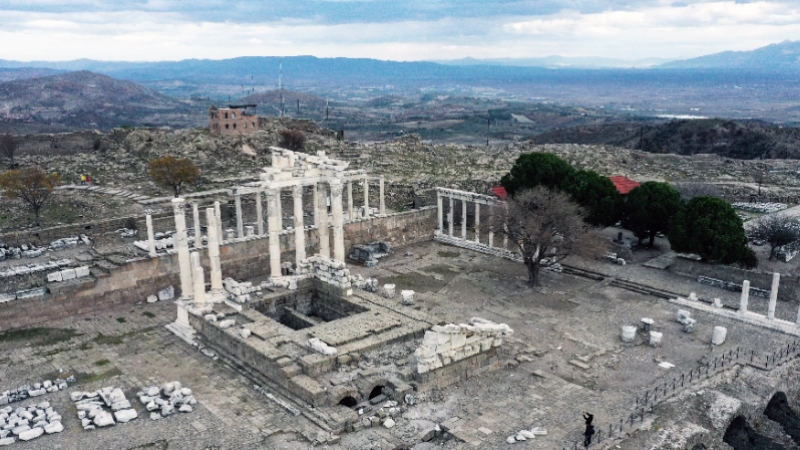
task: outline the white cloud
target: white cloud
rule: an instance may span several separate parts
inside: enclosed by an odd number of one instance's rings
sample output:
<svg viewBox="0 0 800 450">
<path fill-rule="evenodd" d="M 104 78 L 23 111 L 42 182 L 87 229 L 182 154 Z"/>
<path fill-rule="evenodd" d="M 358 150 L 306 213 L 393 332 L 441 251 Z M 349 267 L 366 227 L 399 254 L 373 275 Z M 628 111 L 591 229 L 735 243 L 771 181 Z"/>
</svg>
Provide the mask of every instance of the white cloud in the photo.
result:
<svg viewBox="0 0 800 450">
<path fill-rule="evenodd" d="M 684 58 L 725 50 L 745 50 L 788 39 L 800 39 L 800 6 L 774 1 L 739 2 L 729 1 L 696 1 L 684 6 L 669 0 L 640 1 L 638 7 L 610 8 L 608 2 L 595 1 L 598 12 L 582 13 L 573 8 L 546 15 L 489 15 L 485 18 L 448 16 L 431 19 L 400 19 L 393 21 L 354 20 L 346 23 L 329 23 L 316 16 L 286 18 L 270 16 L 261 21 L 197 20 L 176 9 L 174 0 L 154 0 L 127 4 L 129 9 L 88 10 L 53 12 L 46 7 L 56 1 L 36 0 L 38 11 L 0 10 L 0 41 L 26 44 L 0 46 L 0 58 L 20 60 L 64 60 L 82 58 L 113 60 L 173 60 L 191 58 L 219 59 L 240 56 L 310 54 L 323 57 L 341 56 L 404 60 L 446 59 L 470 56 L 479 58 L 532 57 L 552 55 L 639 58 L 649 57 Z M 514 10 L 524 9 L 524 1 L 515 1 Z M 430 0 L 430 9 L 447 2 Z M 563 0 L 561 5 L 592 3 Z M 213 0 L 205 0 L 197 6 L 218 4 Z M 84 0 L 83 4 L 98 6 L 96 2 Z M 353 4 L 374 3 L 359 0 Z"/>
</svg>

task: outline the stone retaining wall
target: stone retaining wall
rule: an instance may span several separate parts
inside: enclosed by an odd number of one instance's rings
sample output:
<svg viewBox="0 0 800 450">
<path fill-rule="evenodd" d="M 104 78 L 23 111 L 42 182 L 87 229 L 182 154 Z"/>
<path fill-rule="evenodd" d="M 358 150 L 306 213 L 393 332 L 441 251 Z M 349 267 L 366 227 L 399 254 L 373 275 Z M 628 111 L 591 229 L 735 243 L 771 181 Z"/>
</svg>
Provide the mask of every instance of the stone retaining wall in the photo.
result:
<svg viewBox="0 0 800 450">
<path fill-rule="evenodd" d="M 177 254 L 171 253 L 154 258 L 143 257 L 111 270 L 109 276 L 97 278 L 89 277 L 80 280 L 47 284 L 51 294 L 33 299 L 17 300 L 0 304 L 0 330 L 30 326 L 70 316 L 90 313 L 120 304 L 129 304 L 144 301 L 147 297 L 169 286 L 179 287 L 179 271 Z M 391 243 L 394 248 L 432 239 L 436 213 L 436 208 L 425 208 L 346 224 L 344 228 L 346 250 L 353 245 L 380 239 Z M 268 239 L 264 237 L 254 237 L 234 240 L 220 247 L 220 256 L 223 275 L 242 280 L 269 275 Z M 282 261 L 294 261 L 294 234 L 286 231 L 280 235 Z M 306 237 L 308 255 L 316 252 L 318 240 L 316 230 L 308 230 Z M 207 250 L 201 249 L 201 257 L 205 268 L 209 264 Z"/>
<path fill-rule="evenodd" d="M 750 271 L 720 264 L 713 264 L 700 261 L 696 261 L 677 257 L 667 270 L 673 273 L 688 276 L 696 280 L 699 276 L 703 276 L 741 285 L 743 280 L 749 280 L 751 286 L 768 291 L 771 289 L 773 273 Z M 796 301 L 800 295 L 800 281 L 798 277 L 785 274 L 781 274 L 778 299 L 785 301 Z"/>
</svg>

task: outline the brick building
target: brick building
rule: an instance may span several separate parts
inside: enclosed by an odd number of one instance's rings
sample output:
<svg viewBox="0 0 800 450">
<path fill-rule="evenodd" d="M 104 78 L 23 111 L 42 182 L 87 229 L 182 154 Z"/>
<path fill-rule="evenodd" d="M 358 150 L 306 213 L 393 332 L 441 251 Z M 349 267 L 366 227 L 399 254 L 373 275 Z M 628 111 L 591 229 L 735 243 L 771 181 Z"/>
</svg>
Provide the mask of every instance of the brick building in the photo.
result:
<svg viewBox="0 0 800 450">
<path fill-rule="evenodd" d="M 215 134 L 228 135 L 238 135 L 251 134 L 258 131 L 258 117 L 253 113 L 248 113 L 246 108 L 256 108 L 255 104 L 249 105 L 230 105 L 226 107 L 219 108 L 215 106 L 211 107 L 209 113 L 209 127 L 211 132 Z"/>
</svg>

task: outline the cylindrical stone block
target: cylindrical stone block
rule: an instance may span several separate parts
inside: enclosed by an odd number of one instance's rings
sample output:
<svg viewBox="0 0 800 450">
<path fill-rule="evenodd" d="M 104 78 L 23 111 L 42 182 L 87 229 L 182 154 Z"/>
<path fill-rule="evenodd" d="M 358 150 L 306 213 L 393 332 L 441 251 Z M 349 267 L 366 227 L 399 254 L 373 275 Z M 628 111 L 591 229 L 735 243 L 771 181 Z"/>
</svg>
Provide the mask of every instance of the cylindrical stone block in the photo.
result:
<svg viewBox="0 0 800 450">
<path fill-rule="evenodd" d="M 384 297 L 389 298 L 393 298 L 395 294 L 395 285 L 393 284 L 385 284 L 383 288 L 383 291 Z"/>
<path fill-rule="evenodd" d="M 650 330 L 652 331 L 649 331 L 649 345 L 655 347 L 661 346 L 662 339 L 663 335 L 663 333 L 654 331 Z"/>
<path fill-rule="evenodd" d="M 414 297 L 415 291 L 411 290 L 402 290 L 401 293 L 401 300 L 403 305 L 413 305 L 414 303 Z"/>
<path fill-rule="evenodd" d="M 621 338 L 622 342 L 629 343 L 634 340 L 636 336 L 636 332 L 637 328 L 633 326 L 621 326 Z"/>
<path fill-rule="evenodd" d="M 720 326 L 715 326 L 713 331 L 712 340 L 712 344 L 717 346 L 723 344 L 726 338 L 727 332 L 727 328 Z"/>
</svg>

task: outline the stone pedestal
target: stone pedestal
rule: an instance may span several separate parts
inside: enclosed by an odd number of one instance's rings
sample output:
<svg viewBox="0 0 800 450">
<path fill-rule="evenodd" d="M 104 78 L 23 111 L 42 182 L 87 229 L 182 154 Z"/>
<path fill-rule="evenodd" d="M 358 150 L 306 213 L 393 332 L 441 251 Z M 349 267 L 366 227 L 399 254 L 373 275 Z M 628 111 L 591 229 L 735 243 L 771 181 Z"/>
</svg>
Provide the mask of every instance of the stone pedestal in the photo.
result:
<svg viewBox="0 0 800 450">
<path fill-rule="evenodd" d="M 245 237 L 253 237 L 255 234 L 255 228 L 252 226 L 249 225 L 244 227 L 245 229 Z"/>
<path fill-rule="evenodd" d="M 654 320 L 651 318 L 642 318 L 641 321 L 641 327 L 643 332 L 650 332 L 653 324 L 654 324 Z"/>
<path fill-rule="evenodd" d="M 409 306 L 414 304 L 414 297 L 415 291 L 411 290 L 402 290 L 401 293 L 401 304 Z"/>
<path fill-rule="evenodd" d="M 306 259 L 306 249 L 304 227 L 303 206 L 302 202 L 303 198 L 303 186 L 295 185 L 292 192 L 293 197 L 294 219 L 295 235 L 296 263 L 299 264 L 302 260 Z"/>
<path fill-rule="evenodd" d="M 220 256 L 219 245 L 220 239 L 217 234 L 218 230 L 218 225 L 216 216 L 213 208 L 207 208 L 206 213 L 208 236 L 208 252 L 210 263 L 211 294 L 221 294 L 223 290 Z"/>
<path fill-rule="evenodd" d="M 748 305 L 750 288 L 750 284 L 748 280 L 744 280 L 743 282 L 740 301 L 740 307 L 738 312 L 742 314 L 747 313 L 748 309 Z"/>
<path fill-rule="evenodd" d="M 188 301 L 192 299 L 193 286 L 191 264 L 189 252 L 185 215 L 185 200 L 181 198 L 176 198 L 172 200 L 176 231 L 173 237 L 173 243 L 178 255 L 180 273 L 181 291 L 181 299 Z"/>
<path fill-rule="evenodd" d="M 775 316 L 775 312 L 780 279 L 780 274 L 776 272 L 773 275 L 773 279 L 771 288 L 769 301 L 767 318 L 770 320 L 774 320 Z"/>
<path fill-rule="evenodd" d="M 177 316 L 175 321 L 166 325 L 166 328 L 180 338 L 191 345 L 196 345 L 195 336 L 195 330 L 190 325 L 188 315 L 189 314 L 183 301 L 179 300 L 176 301 L 177 311 Z"/>
<path fill-rule="evenodd" d="M 157 256 L 154 239 L 154 232 L 153 227 L 152 218 L 149 213 L 146 217 L 146 223 L 148 238 L 148 246 L 149 256 L 153 257 Z"/>
<path fill-rule="evenodd" d="M 385 284 L 383 287 L 383 293 L 384 297 L 389 298 L 389 299 L 394 298 L 395 292 L 395 285 L 393 284 Z"/>
</svg>

